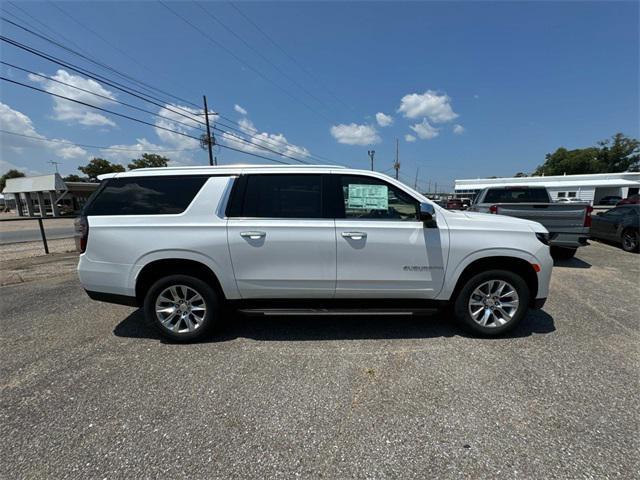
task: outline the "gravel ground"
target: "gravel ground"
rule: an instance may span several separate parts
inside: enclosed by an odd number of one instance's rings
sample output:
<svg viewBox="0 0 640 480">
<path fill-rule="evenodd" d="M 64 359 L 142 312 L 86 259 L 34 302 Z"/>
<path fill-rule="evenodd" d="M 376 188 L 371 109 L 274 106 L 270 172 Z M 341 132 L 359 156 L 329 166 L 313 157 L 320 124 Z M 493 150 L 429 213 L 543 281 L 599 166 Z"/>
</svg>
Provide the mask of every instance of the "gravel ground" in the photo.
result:
<svg viewBox="0 0 640 480">
<path fill-rule="evenodd" d="M 466 337 L 443 315 L 389 318 L 254 318 L 233 316 L 220 336 L 197 345 L 165 344 L 132 308 L 90 302 L 72 273 L 1 288 L 0 371 L 0 478 L 439 478 L 638 478 L 640 437 L 638 312 L 640 257 L 608 245 L 595 243 L 555 269 L 550 298 L 544 310 L 531 312 L 512 336 L 491 340 Z"/>
<path fill-rule="evenodd" d="M 45 255 L 42 241 L 37 241 L 33 242 L 27 242 L 8 244 L 0 244 L 0 262 L 8 260 L 16 260 L 37 257 Z M 50 253 L 63 253 L 72 252 L 76 250 L 74 237 L 65 239 L 56 239 L 48 240 L 48 245 Z"/>
</svg>

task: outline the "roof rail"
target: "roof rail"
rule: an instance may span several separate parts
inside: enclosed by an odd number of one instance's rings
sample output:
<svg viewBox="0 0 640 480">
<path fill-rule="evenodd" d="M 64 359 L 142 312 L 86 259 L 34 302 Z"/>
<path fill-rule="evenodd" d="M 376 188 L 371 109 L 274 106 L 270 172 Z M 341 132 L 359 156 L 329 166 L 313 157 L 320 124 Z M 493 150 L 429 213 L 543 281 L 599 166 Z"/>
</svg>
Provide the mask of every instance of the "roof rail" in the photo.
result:
<svg viewBox="0 0 640 480">
<path fill-rule="evenodd" d="M 150 167 L 135 169 L 135 171 L 156 171 L 177 170 L 200 169 L 216 169 L 239 168 L 271 168 L 275 169 L 295 167 L 296 168 L 338 168 L 342 169 L 347 167 L 341 165 L 319 164 L 297 165 L 290 164 L 284 165 L 258 164 L 230 164 L 224 165 L 211 166 L 207 165 L 199 166 L 178 166 L 156 167 Z"/>
</svg>

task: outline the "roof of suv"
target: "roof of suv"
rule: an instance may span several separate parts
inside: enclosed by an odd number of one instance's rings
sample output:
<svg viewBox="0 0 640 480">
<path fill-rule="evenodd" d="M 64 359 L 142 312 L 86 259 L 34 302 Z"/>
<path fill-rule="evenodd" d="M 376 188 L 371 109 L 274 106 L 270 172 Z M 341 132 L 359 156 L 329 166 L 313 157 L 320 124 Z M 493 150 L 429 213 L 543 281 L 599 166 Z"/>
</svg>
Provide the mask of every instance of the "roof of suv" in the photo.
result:
<svg viewBox="0 0 640 480">
<path fill-rule="evenodd" d="M 313 173 L 327 172 L 338 169 L 341 170 L 347 170 L 344 166 L 330 165 L 267 165 L 245 164 L 233 164 L 235 165 L 213 166 L 175 166 L 152 168 L 143 168 L 132 170 L 125 172 L 109 173 L 98 176 L 100 180 L 117 177 L 142 176 L 177 175 L 214 175 L 218 174 L 227 175 L 239 174 L 245 171 L 250 171 L 258 173 L 264 173 L 276 171 L 280 172 L 284 171 L 289 172 L 315 172 Z M 362 171 L 364 172 L 373 173 L 369 171 Z"/>
</svg>

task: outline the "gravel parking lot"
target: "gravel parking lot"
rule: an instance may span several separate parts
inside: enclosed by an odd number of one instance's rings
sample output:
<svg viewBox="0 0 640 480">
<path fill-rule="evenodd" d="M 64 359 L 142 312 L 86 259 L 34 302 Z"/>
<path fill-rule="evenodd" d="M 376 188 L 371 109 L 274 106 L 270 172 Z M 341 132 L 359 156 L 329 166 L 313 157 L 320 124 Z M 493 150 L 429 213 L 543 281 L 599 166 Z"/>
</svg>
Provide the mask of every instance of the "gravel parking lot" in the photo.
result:
<svg viewBox="0 0 640 480">
<path fill-rule="evenodd" d="M 1 288 L 0 412 L 0 478 L 146 478 L 150 477 L 257 478 L 637 478 L 640 465 L 639 341 L 640 256 L 596 242 L 554 269 L 551 294 L 545 310 L 532 312 L 511 337 L 489 340 L 468 337 L 441 315 L 389 318 L 232 318 L 221 337 L 195 345 L 164 344 L 134 309 L 89 301 L 72 272 Z"/>
</svg>

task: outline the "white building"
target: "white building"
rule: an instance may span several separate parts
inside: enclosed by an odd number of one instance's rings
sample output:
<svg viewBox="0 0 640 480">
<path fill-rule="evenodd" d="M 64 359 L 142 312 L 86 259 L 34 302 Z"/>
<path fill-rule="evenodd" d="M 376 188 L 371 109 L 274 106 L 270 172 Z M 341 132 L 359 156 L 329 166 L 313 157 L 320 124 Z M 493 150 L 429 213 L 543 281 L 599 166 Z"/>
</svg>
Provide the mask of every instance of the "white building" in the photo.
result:
<svg viewBox="0 0 640 480">
<path fill-rule="evenodd" d="M 623 198 L 639 193 L 640 185 L 640 172 L 625 172 L 619 173 L 549 176 L 501 178 L 469 179 L 455 180 L 455 197 L 460 198 L 474 198 L 479 191 L 485 188 L 495 186 L 546 186 L 554 202 L 563 197 L 571 198 L 575 197 L 596 206 L 604 196 L 619 196 Z"/>
</svg>

